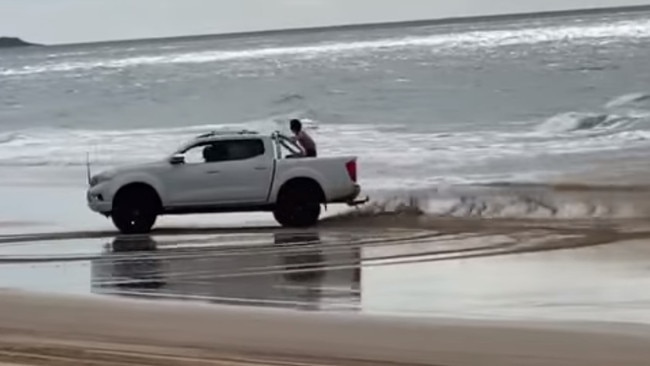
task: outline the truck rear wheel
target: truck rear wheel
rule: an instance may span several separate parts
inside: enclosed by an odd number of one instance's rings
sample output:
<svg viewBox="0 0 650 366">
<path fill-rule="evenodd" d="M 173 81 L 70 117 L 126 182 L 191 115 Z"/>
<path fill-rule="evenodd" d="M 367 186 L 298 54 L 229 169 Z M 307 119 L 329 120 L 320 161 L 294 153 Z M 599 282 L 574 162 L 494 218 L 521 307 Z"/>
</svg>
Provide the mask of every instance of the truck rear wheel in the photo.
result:
<svg viewBox="0 0 650 366">
<path fill-rule="evenodd" d="M 157 212 L 158 202 L 156 193 L 151 190 L 138 187 L 133 187 L 119 193 L 115 200 L 111 217 L 114 224 L 123 234 L 141 234 L 150 232 L 157 218 Z"/>
<path fill-rule="evenodd" d="M 308 227 L 317 224 L 319 218 L 321 213 L 321 208 L 318 193 L 310 186 L 298 185 L 294 185 L 282 190 L 279 195 L 276 207 L 273 212 L 274 217 L 279 224 L 286 227 Z"/>
</svg>

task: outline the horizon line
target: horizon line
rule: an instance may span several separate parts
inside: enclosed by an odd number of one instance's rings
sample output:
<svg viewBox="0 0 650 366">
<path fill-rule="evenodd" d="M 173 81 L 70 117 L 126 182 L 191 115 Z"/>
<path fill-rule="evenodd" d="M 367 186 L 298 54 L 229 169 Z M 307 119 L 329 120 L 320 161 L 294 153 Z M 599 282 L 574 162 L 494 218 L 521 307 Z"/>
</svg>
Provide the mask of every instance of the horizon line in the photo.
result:
<svg viewBox="0 0 650 366">
<path fill-rule="evenodd" d="M 646 5 L 639 5 L 581 8 L 535 12 L 518 12 L 498 14 L 436 18 L 381 22 L 355 23 L 349 23 L 333 25 L 309 27 L 282 28 L 272 29 L 203 34 L 125 39 L 117 39 L 97 41 L 49 44 L 38 44 L 49 47 L 61 47 L 99 45 L 119 43 L 166 42 L 174 40 L 178 41 L 190 39 L 211 39 L 243 38 L 253 36 L 304 33 L 315 33 L 342 30 L 361 30 L 371 28 L 386 28 L 410 26 L 461 24 L 471 22 L 491 22 L 532 18 L 558 17 L 576 15 L 587 15 L 611 13 L 624 13 L 650 11 L 650 4 Z"/>
</svg>

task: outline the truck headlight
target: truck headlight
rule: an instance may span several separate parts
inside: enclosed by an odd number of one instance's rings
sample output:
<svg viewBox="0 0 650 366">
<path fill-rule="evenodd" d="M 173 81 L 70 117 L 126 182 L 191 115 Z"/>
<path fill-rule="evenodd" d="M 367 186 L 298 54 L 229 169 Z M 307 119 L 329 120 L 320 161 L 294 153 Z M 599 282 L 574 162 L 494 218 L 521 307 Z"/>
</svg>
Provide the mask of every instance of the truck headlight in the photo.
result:
<svg viewBox="0 0 650 366">
<path fill-rule="evenodd" d="M 90 180 L 90 186 L 93 187 L 99 184 L 110 180 L 111 178 L 112 180 L 112 175 L 104 174 L 100 174 L 93 176 Z"/>
</svg>

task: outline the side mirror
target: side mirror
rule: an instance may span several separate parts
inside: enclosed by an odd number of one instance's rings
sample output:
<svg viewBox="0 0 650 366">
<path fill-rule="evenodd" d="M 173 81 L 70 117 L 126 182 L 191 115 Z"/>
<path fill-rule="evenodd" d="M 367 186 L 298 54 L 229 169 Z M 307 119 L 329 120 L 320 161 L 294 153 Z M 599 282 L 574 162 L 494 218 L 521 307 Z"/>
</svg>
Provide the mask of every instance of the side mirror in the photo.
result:
<svg viewBox="0 0 650 366">
<path fill-rule="evenodd" d="M 183 155 L 177 154 L 178 155 L 173 155 L 169 160 L 170 164 L 175 165 L 185 164 L 185 159 Z"/>
</svg>

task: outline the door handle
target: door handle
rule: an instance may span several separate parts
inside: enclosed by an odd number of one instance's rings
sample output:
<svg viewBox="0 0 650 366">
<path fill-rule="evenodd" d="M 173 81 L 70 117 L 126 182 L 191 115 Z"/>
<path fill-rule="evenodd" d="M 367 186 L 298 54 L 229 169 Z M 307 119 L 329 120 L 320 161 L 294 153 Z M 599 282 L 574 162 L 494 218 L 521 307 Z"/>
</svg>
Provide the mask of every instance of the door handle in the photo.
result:
<svg viewBox="0 0 650 366">
<path fill-rule="evenodd" d="M 258 170 L 266 170 L 269 168 L 265 167 L 261 166 L 262 167 L 256 167 L 253 169 Z"/>
</svg>

